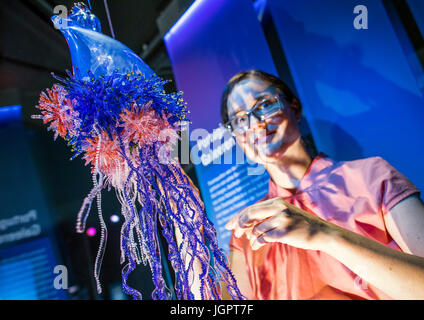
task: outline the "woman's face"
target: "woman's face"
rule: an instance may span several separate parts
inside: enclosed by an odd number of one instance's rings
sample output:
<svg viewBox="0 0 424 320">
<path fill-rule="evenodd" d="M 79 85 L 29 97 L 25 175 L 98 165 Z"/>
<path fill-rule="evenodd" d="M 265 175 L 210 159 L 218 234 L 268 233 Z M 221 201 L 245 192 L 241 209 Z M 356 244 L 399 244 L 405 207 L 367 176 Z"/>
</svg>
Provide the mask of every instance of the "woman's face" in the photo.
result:
<svg viewBox="0 0 424 320">
<path fill-rule="evenodd" d="M 260 164 L 275 163 L 294 142 L 300 139 L 300 132 L 297 124 L 300 113 L 300 109 L 297 103 L 284 101 L 285 108 L 282 112 L 261 122 L 252 115 L 250 117 L 250 128 L 246 133 L 236 137 L 236 141 L 250 159 L 255 162 Z M 228 110 L 229 120 L 234 117 L 241 116 L 254 107 L 257 102 L 267 97 L 277 95 L 281 95 L 281 92 L 269 83 L 258 78 L 248 78 L 238 83 L 231 92 L 228 99 Z"/>
</svg>

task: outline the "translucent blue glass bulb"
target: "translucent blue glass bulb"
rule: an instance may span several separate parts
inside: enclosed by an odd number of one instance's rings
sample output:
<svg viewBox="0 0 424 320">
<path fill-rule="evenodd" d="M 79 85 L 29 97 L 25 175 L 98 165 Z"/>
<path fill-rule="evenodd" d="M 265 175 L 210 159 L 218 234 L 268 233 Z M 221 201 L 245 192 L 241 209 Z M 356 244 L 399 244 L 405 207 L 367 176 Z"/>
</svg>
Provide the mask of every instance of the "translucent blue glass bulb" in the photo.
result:
<svg viewBox="0 0 424 320">
<path fill-rule="evenodd" d="M 148 78 L 154 74 L 153 70 L 136 54 L 123 44 L 101 33 L 100 34 L 101 27 L 98 19 L 82 2 L 74 6 L 68 18 L 64 22 L 60 16 L 53 16 L 52 20 L 54 24 L 62 33 L 66 39 L 70 50 L 73 68 L 73 74 L 76 79 L 84 80 L 88 79 L 88 70 L 97 78 L 103 75 L 110 75 L 118 68 L 120 73 L 125 74 L 132 72 L 141 72 Z"/>
</svg>

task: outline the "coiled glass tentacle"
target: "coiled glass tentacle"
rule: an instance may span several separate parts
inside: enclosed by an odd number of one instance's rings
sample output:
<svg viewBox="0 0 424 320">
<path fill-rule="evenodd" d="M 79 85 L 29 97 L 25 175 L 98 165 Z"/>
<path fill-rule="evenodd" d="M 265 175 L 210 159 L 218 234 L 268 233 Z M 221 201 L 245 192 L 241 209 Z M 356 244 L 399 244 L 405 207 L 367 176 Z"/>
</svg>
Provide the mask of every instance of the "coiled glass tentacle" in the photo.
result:
<svg viewBox="0 0 424 320">
<path fill-rule="evenodd" d="M 102 138 L 98 131 L 96 127 L 94 127 L 94 131 L 95 131 L 98 137 L 98 143 L 96 151 L 96 156 L 94 172 L 92 178 L 94 186 L 94 189 L 98 189 L 97 196 L 97 202 L 98 216 L 100 224 L 101 233 L 100 238 L 100 242 L 98 250 L 96 257 L 94 271 L 94 275 L 96 283 L 97 292 L 100 294 L 102 291 L 100 280 L 100 272 L 103 259 L 105 251 L 107 240 L 107 228 L 103 218 L 101 206 L 101 191 L 103 184 L 103 175 L 99 168 L 99 161 Z M 97 174 L 99 178 L 97 179 Z"/>
<path fill-rule="evenodd" d="M 41 95 L 39 109 L 43 112 L 41 117 L 45 123 L 50 122 L 50 128 L 55 131 L 55 135 L 66 139 L 73 149 L 75 155 L 84 154 L 83 159 L 92 166 L 93 187 L 84 200 L 78 213 L 76 228 L 78 232 L 84 232 L 87 219 L 95 197 L 101 230 L 99 247 L 94 268 L 97 290 L 101 293 L 100 273 L 107 240 L 107 230 L 101 208 L 101 192 L 104 187 L 114 188 L 121 207 L 121 212 L 124 219 L 121 229 L 121 243 L 120 262 L 124 265 L 121 272 L 123 291 L 136 299 L 142 299 L 142 294 L 128 284 L 129 276 L 139 263 L 149 264 L 155 289 L 152 294 L 153 299 L 171 299 L 171 291 L 164 278 L 162 238 L 168 243 L 166 255 L 175 273 L 174 293 L 176 299 L 220 299 L 222 282 L 226 284 L 228 291 L 234 299 L 244 299 L 228 266 L 225 254 L 218 247 L 215 229 L 207 217 L 200 196 L 178 163 L 170 157 L 170 146 L 158 139 L 159 133 L 168 132 L 170 141 L 177 139 L 178 121 L 185 119 L 186 109 L 180 93 L 167 95 L 162 89 L 165 82 L 155 76 L 148 80 L 141 74 L 134 73 L 122 74 L 117 70 L 110 75 L 97 77 L 89 72 L 86 80 L 75 79 L 70 72 L 67 79 L 57 78 L 67 86 L 56 85 L 46 94 Z"/>
<path fill-rule="evenodd" d="M 166 299 L 165 283 L 162 277 L 160 256 L 157 251 L 159 247 L 156 233 L 158 219 L 161 223 L 162 233 L 168 244 L 168 257 L 176 273 L 175 291 L 178 299 L 193 299 L 194 296 L 190 289 L 190 285 L 193 281 L 194 275 L 193 266 L 195 262 L 200 262 L 201 270 L 199 275 L 201 299 L 209 298 L 215 299 L 219 298 L 220 288 L 220 282 L 223 277 L 230 281 L 229 291 L 239 298 L 243 298 L 235 284 L 235 279 L 226 265 L 226 256 L 218 249 L 215 239 L 215 232 L 209 221 L 203 213 L 203 207 L 193 192 L 189 182 L 185 176 L 171 165 L 163 165 L 149 159 L 155 158 L 151 153 L 148 157 L 140 151 L 140 157 L 142 164 L 136 169 L 126 155 L 125 148 L 121 139 L 121 152 L 131 168 L 137 176 L 137 191 L 144 194 L 139 217 L 151 222 L 145 228 L 150 256 L 154 266 L 151 266 L 155 288 L 153 299 Z M 184 238 L 179 246 L 175 239 L 175 226 L 179 229 Z M 210 252 L 214 256 L 217 270 L 213 270 L 210 261 L 211 257 Z M 211 247 L 206 246 L 203 236 L 207 239 Z M 160 195 L 161 202 L 156 201 L 156 195 Z M 145 194 L 146 189 L 150 191 L 149 196 Z M 200 231 L 202 225 L 204 229 L 204 235 Z M 196 220 L 196 212 L 201 214 Z"/>
<path fill-rule="evenodd" d="M 99 191 L 97 195 L 97 200 L 98 216 L 100 224 L 100 229 L 101 233 L 100 238 L 100 242 L 95 262 L 94 275 L 96 282 L 97 292 L 100 294 L 102 291 L 100 280 L 100 272 L 103 259 L 106 247 L 107 239 L 107 228 L 103 218 L 101 206 L 101 191 Z M 103 179 L 100 172 L 100 178 L 98 183 L 95 178 L 97 177 L 93 176 L 93 180 L 96 181 L 96 187 L 101 184 Z"/>
<path fill-rule="evenodd" d="M 135 211 L 132 203 L 127 193 L 127 186 L 134 172 L 135 171 L 131 170 L 125 183 L 123 193 L 124 197 L 127 202 L 128 207 L 130 208 L 130 216 L 128 221 L 126 221 L 126 225 L 123 231 L 123 244 L 125 255 L 128 260 L 128 264 L 124 266 L 122 271 L 123 287 L 124 292 L 128 294 L 133 296 L 135 300 L 142 299 L 142 294 L 138 291 L 128 286 L 127 282 L 129 274 L 135 269 L 136 263 L 132 256 L 130 244 L 129 239 L 129 234 L 131 230 L 131 224 L 133 220 L 135 215 Z"/>
</svg>

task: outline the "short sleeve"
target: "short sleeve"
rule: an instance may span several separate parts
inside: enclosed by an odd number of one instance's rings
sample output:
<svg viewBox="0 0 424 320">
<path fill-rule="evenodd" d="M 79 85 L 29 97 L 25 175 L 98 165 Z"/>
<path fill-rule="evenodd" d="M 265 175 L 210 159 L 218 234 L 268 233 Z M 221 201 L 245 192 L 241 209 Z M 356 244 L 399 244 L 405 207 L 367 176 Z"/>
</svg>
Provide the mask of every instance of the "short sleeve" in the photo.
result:
<svg viewBox="0 0 424 320">
<path fill-rule="evenodd" d="M 367 180 L 370 182 L 370 185 L 380 201 L 382 213 L 385 214 L 399 202 L 404 199 L 414 194 L 420 193 L 419 191 L 411 181 L 398 171 L 385 160 L 379 157 L 373 157 L 369 167 Z"/>
</svg>

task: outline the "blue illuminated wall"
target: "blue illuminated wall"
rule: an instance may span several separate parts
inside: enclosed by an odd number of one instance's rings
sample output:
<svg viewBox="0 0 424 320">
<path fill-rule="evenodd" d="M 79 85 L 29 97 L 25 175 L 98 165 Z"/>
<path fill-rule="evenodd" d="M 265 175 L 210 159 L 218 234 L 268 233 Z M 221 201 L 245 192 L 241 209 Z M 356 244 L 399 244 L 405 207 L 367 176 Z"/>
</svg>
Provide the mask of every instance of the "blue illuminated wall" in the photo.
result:
<svg viewBox="0 0 424 320">
<path fill-rule="evenodd" d="M 221 121 L 220 114 L 220 101 L 223 89 L 230 78 L 239 71 L 256 68 L 275 74 L 276 72 L 268 46 L 251 1 L 245 0 L 197 0 L 169 32 L 164 38 L 171 61 L 178 89 L 184 91 L 184 98 L 188 103 L 191 112 L 190 119 L 192 120 L 191 131 L 198 128 L 207 129 L 211 134 Z M 212 164 L 206 165 L 198 164 L 196 168 L 202 196 L 205 204 L 207 213 L 217 229 L 219 245 L 227 251 L 230 233 L 224 229 L 224 225 L 231 217 L 244 207 L 257 201 L 267 193 L 268 183 L 268 174 L 248 175 L 248 169 L 256 168 L 256 165 Z M 230 151 L 234 158 L 235 148 Z"/>
<path fill-rule="evenodd" d="M 290 1 L 268 0 L 268 5 L 281 41 L 282 46 L 316 144 L 319 150 L 338 160 L 348 160 L 373 156 L 381 156 L 414 182 L 420 189 L 424 191 L 424 131 L 422 125 L 424 118 L 424 107 L 422 94 L 392 25 L 381 1 L 371 0 L 324 0 L 316 1 L 304 0 Z M 359 4 L 366 5 L 368 9 L 368 30 L 356 30 L 353 26 L 354 15 L 353 8 Z"/>
<path fill-rule="evenodd" d="M 418 26 L 421 31 L 422 34 L 424 34 L 424 1 L 420 0 L 407 0 L 407 3 L 410 8 L 413 15 Z"/>
<path fill-rule="evenodd" d="M 222 91 L 229 78 L 241 70 L 256 68 L 275 74 L 277 64 L 280 78 L 284 79 L 301 98 L 305 117 L 318 150 L 337 160 L 349 160 L 380 155 L 415 183 L 420 189 L 424 191 L 424 142 L 424 131 L 421 123 L 424 119 L 424 105 L 417 78 L 412 71 L 399 38 L 398 26 L 392 23 L 381 0 L 322 0 L 318 1 L 304 0 L 289 1 L 273 0 L 259 0 L 255 5 L 249 0 L 197 0 L 164 38 L 171 60 L 178 88 L 186 92 L 184 96 L 190 107 L 193 124 L 190 129 L 204 128 L 210 131 L 216 127 L 220 121 L 219 108 Z M 196 165 L 202 195 L 208 214 L 217 227 L 220 245 L 226 249 L 229 235 L 222 227 L 229 217 L 245 206 L 256 201 L 266 193 L 268 175 L 254 176 L 245 174 L 249 166 L 215 165 Z M 360 4 L 368 7 L 368 30 L 358 30 L 354 28 L 354 7 Z M 281 43 L 269 43 L 272 36 Z M 274 51 L 280 47 L 282 52 Z"/>
<path fill-rule="evenodd" d="M 220 121 L 220 100 L 224 86 L 233 75 L 240 71 L 255 68 L 260 68 L 268 72 L 276 74 L 276 72 L 268 46 L 254 10 L 250 0 L 197 0 L 164 37 L 166 45 L 171 61 L 178 88 L 184 92 L 184 98 L 188 103 L 191 113 L 190 118 L 193 123 L 192 128 L 203 128 L 210 130 L 215 129 Z"/>
</svg>

